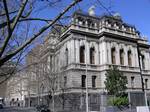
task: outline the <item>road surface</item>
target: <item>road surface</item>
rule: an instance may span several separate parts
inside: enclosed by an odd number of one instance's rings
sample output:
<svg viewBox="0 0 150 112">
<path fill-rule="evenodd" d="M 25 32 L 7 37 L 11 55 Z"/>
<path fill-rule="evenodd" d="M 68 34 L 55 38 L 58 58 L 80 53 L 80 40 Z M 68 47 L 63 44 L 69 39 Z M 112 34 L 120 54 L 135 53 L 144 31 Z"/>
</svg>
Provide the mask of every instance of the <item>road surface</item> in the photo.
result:
<svg viewBox="0 0 150 112">
<path fill-rule="evenodd" d="M 35 108 L 28 108 L 14 107 L 5 107 L 4 109 L 0 109 L 0 112 L 37 112 Z"/>
</svg>

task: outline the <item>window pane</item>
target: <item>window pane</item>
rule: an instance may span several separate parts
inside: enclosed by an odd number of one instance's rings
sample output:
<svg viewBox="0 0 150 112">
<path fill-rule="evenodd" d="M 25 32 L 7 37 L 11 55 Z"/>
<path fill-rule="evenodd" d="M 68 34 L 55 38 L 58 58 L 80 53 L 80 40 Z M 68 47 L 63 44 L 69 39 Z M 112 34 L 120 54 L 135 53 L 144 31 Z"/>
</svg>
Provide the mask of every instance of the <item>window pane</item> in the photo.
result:
<svg viewBox="0 0 150 112">
<path fill-rule="evenodd" d="M 96 87 L 96 76 L 92 76 L 92 87 Z"/>
<path fill-rule="evenodd" d="M 86 85 L 86 77 L 87 76 L 83 75 L 82 76 L 81 82 L 82 80 L 81 85 L 83 87 L 87 86 Z"/>
<path fill-rule="evenodd" d="M 85 63 L 85 53 L 84 55 L 85 51 L 85 47 L 83 46 L 81 46 L 80 49 L 80 63 Z"/>
<path fill-rule="evenodd" d="M 90 64 L 95 64 L 95 52 L 94 48 L 90 48 Z"/>
<path fill-rule="evenodd" d="M 112 64 L 116 64 L 115 53 L 115 48 L 113 48 L 112 47 L 111 52 Z"/>
<path fill-rule="evenodd" d="M 131 79 L 131 88 L 134 88 L 134 76 L 132 76 Z"/>
<path fill-rule="evenodd" d="M 128 51 L 128 65 L 131 66 L 132 66 L 132 60 L 131 51 Z"/>
<path fill-rule="evenodd" d="M 124 54 L 123 50 L 120 50 L 120 64 L 123 65 L 124 65 Z"/>
</svg>

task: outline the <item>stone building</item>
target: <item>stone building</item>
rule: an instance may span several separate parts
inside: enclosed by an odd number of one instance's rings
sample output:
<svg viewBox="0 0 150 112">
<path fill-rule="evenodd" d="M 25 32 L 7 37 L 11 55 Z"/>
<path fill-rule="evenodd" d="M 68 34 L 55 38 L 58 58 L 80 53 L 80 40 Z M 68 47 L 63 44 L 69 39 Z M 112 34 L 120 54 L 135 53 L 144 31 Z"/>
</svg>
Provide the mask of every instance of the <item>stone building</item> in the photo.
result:
<svg viewBox="0 0 150 112">
<path fill-rule="evenodd" d="M 26 73 L 23 69 L 22 71 L 19 71 L 14 74 L 13 75 L 7 82 L 6 96 L 6 100 L 7 106 L 25 106 L 25 96 L 27 96 L 28 92 L 28 78 Z"/>
<path fill-rule="evenodd" d="M 100 109 L 102 97 L 101 96 L 106 92 L 104 83 L 106 71 L 108 70 L 110 65 L 114 65 L 118 66 L 119 70 L 122 71 L 125 76 L 127 76 L 128 81 L 127 88 L 128 86 L 127 92 L 130 93 L 142 92 L 141 74 L 144 84 L 144 89 L 148 95 L 150 91 L 150 60 L 149 62 L 150 56 L 148 40 L 140 35 L 139 31 L 135 27 L 124 22 L 121 17 L 117 14 L 113 16 L 108 15 L 96 16 L 92 13 L 92 15 L 78 11 L 73 14 L 70 24 L 62 31 L 63 27 L 58 25 L 55 26 L 58 31 L 51 31 L 48 37 L 47 37 L 41 53 L 41 59 L 47 60 L 46 63 L 40 64 L 44 66 L 43 71 L 47 71 L 49 68 L 49 77 L 53 78 L 55 79 L 54 84 L 52 97 L 54 95 L 54 103 L 53 107 L 58 110 L 73 111 L 85 111 L 85 107 L 86 77 L 88 82 L 89 106 L 89 110 L 94 111 L 99 111 Z M 42 85 L 47 88 L 46 80 L 51 81 L 44 77 Z M 53 89 L 50 88 L 44 90 L 49 92 Z M 140 70 L 139 61 L 141 65 L 141 69 Z M 60 34 L 57 33 L 60 32 Z"/>
<path fill-rule="evenodd" d="M 4 99 L 5 102 L 7 95 L 6 97 L 7 84 L 7 80 L 16 70 L 16 69 L 15 65 L 16 67 L 15 63 L 14 63 L 11 61 L 8 62 L 1 67 L 0 70 L 0 97 Z"/>
<path fill-rule="evenodd" d="M 38 45 L 40 44 L 36 45 L 35 45 L 33 49 L 32 47 L 32 49 L 28 54 L 26 58 L 26 67 L 25 71 L 27 76 L 28 81 L 27 79 L 27 94 L 25 98 L 25 106 L 33 106 L 38 105 L 39 97 L 38 98 L 39 94 L 39 82 L 41 81 L 39 76 L 40 72 L 40 70 L 41 70 L 43 69 L 39 67 L 41 67 L 40 64 L 41 66 L 40 58 L 40 54 L 42 45 Z"/>
</svg>

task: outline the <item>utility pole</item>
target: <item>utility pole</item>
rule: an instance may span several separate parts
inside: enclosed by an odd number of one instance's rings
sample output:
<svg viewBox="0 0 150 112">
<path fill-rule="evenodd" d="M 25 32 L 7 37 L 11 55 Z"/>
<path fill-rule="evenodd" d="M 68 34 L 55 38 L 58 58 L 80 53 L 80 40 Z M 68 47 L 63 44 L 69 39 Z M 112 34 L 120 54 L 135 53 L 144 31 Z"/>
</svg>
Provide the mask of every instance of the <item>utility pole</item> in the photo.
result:
<svg viewBox="0 0 150 112">
<path fill-rule="evenodd" d="M 140 73 L 141 78 L 142 90 L 144 93 L 144 84 L 142 71 L 141 62 L 141 52 L 140 51 L 138 42 L 137 41 L 137 45 L 138 57 L 139 62 L 138 60 L 139 63 Z"/>
<path fill-rule="evenodd" d="M 138 56 L 138 61 L 139 59 L 138 63 L 139 61 L 140 74 L 141 78 L 142 90 L 144 94 L 145 102 L 146 107 L 148 105 L 147 102 L 147 98 L 146 93 L 144 88 L 144 84 L 142 71 L 141 60 L 141 52 L 140 51 L 138 42 L 137 43 Z"/>
</svg>

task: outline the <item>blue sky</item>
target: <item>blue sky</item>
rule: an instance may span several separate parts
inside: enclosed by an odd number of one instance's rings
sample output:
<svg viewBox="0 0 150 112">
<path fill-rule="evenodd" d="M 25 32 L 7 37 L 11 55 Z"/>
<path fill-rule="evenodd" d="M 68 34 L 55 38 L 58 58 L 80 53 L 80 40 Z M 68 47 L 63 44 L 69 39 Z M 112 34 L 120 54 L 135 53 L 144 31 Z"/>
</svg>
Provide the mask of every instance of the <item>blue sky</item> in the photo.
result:
<svg viewBox="0 0 150 112">
<path fill-rule="evenodd" d="M 150 0 L 113 0 L 115 1 L 114 4 L 114 10 L 120 13 L 124 21 L 130 24 L 132 24 L 136 26 L 139 31 L 140 31 L 142 35 L 144 35 L 148 36 L 148 37 L 150 41 Z"/>
<path fill-rule="evenodd" d="M 125 22 L 135 26 L 141 33 L 141 35 L 147 36 L 150 41 L 150 0 L 99 0 L 100 1 L 107 7 L 111 6 L 111 9 L 108 10 L 112 11 L 117 12 L 122 16 L 122 18 L 124 21 Z M 80 4 L 76 6 L 69 12 L 70 14 L 74 11 L 80 7 L 84 12 L 87 12 L 89 7 L 93 5 L 97 6 L 96 7 L 96 15 L 100 15 L 107 12 L 104 8 L 103 8 L 96 2 L 97 0 L 83 0 Z M 53 18 L 73 0 L 64 0 L 63 3 L 59 4 L 58 7 L 46 9 L 42 14 L 36 16 L 42 16 L 44 18 Z"/>
<path fill-rule="evenodd" d="M 123 21 L 130 24 L 136 26 L 136 27 L 141 33 L 141 35 L 147 36 L 150 41 L 150 0 L 99 0 L 107 7 L 109 7 L 109 4 L 111 4 L 111 9 L 109 10 L 117 12 L 122 16 Z M 96 4 L 96 14 L 99 15 L 102 13 L 106 12 L 107 11 L 102 8 L 99 8 L 98 4 Z M 89 2 L 89 0 L 84 0 L 84 2 Z M 81 3 L 81 5 L 83 4 L 85 3 Z M 87 10 L 86 8 L 85 10 Z"/>
</svg>

